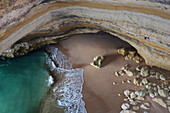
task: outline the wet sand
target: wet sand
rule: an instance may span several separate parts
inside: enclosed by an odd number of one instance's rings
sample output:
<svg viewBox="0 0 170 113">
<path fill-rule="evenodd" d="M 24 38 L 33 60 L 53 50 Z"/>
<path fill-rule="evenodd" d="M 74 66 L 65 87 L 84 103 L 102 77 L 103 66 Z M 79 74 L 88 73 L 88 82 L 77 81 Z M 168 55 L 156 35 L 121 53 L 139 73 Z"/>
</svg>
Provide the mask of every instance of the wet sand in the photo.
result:
<svg viewBox="0 0 170 113">
<path fill-rule="evenodd" d="M 104 33 L 100 33 L 98 34 L 91 34 L 75 35 L 56 44 L 55 47 L 56 47 L 60 50 L 66 55 L 73 65 L 73 68 L 81 68 L 85 69 L 84 74 L 83 97 L 83 101 L 84 100 L 86 105 L 86 109 L 88 113 L 118 113 L 121 111 L 121 107 L 120 107 L 123 102 L 124 97 L 123 92 L 124 90 L 129 89 L 134 90 L 140 88 L 131 83 L 127 83 L 126 81 L 123 85 L 120 81 L 133 80 L 133 76 L 131 78 L 126 75 L 122 76 L 115 76 L 114 72 L 119 70 L 125 65 L 129 63 L 131 67 L 135 67 L 139 65 L 134 61 L 126 61 L 123 56 L 117 53 L 117 49 L 123 47 L 130 47 L 130 45 L 116 37 Z M 151 104 L 150 110 L 145 110 L 145 111 L 149 111 L 151 113 L 164 113 L 168 112 L 167 110 L 155 103 L 149 100 L 151 99 L 147 97 L 146 101 L 150 101 L 150 102 Z M 102 69 L 98 69 L 89 65 L 93 60 L 93 58 L 98 55 L 103 55 L 105 59 L 103 63 Z M 111 84 L 116 81 L 116 85 Z M 122 96 L 118 96 L 118 93 L 122 94 L 120 95 Z M 141 109 L 140 111 L 141 113 L 143 112 Z M 139 64 L 144 65 L 144 63 L 143 63 Z"/>
</svg>

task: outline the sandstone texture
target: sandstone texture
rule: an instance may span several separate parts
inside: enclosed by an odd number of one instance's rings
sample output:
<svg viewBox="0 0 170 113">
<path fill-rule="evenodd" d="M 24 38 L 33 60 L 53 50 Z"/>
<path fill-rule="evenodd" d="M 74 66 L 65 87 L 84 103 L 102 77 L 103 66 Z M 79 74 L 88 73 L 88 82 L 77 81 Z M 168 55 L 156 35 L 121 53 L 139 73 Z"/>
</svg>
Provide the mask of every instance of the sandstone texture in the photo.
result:
<svg viewBox="0 0 170 113">
<path fill-rule="evenodd" d="M 123 1 L 117 0 L 54 0 L 47 1 L 39 0 L 16 0 L 12 1 L 8 0 L 6 1 L 2 0 L 0 8 L 0 53 L 1 57 L 14 57 L 19 55 L 23 55 L 33 50 L 41 47 L 47 44 L 56 43 L 60 40 L 66 38 L 71 35 L 83 33 L 96 33 L 102 31 L 109 33 L 131 44 L 144 59 L 147 65 L 153 66 L 157 66 L 165 69 L 170 70 L 170 4 L 169 0 L 121 0 Z"/>
</svg>

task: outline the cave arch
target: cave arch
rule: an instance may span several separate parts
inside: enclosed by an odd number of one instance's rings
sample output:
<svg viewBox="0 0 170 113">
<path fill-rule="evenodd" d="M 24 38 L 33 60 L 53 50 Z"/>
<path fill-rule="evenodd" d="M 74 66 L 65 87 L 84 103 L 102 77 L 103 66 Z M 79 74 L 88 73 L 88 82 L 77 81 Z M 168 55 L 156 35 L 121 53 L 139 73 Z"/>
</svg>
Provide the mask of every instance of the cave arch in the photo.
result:
<svg viewBox="0 0 170 113">
<path fill-rule="evenodd" d="M 170 15 L 164 12 L 157 10 L 149 10 L 146 8 L 142 8 L 117 4 L 108 5 L 108 4 L 90 4 L 80 2 L 76 4 L 55 2 L 50 4 L 47 6 L 43 4 L 33 9 L 22 19 L 21 18 L 19 22 L 9 26 L 4 30 L 6 30 L 0 39 L 0 54 L 3 56 L 11 54 L 15 55 L 19 55 L 20 53 L 15 54 L 15 48 L 16 41 L 19 48 L 21 47 L 25 48 L 24 41 L 27 46 L 27 42 L 32 42 L 32 47 L 28 44 L 28 48 L 25 49 L 25 53 L 29 52 L 42 46 L 46 44 L 55 43 L 61 39 L 66 38 L 71 35 L 75 34 L 86 33 L 96 33 L 102 31 L 109 33 L 112 35 L 116 36 L 132 45 L 145 60 L 147 65 L 156 66 L 170 70 L 170 60 L 169 62 L 170 55 L 170 51 L 169 46 L 170 38 L 170 21 L 167 19 L 170 19 Z M 18 40 L 22 39 L 22 41 Z"/>
</svg>

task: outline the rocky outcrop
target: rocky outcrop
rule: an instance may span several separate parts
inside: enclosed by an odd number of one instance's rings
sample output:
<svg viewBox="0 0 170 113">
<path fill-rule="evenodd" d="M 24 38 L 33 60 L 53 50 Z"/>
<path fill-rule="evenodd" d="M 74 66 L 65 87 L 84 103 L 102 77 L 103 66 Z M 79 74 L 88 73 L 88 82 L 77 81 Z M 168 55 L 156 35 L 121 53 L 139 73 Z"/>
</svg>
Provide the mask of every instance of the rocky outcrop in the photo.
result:
<svg viewBox="0 0 170 113">
<path fill-rule="evenodd" d="M 13 57 L 18 55 L 23 54 L 40 47 L 46 44 L 54 43 L 62 39 L 74 34 L 87 33 L 95 33 L 101 31 L 109 33 L 116 36 L 132 45 L 145 60 L 146 64 L 153 66 L 156 66 L 170 70 L 170 9 L 169 2 L 165 0 L 164 1 L 158 0 L 143 1 L 127 0 L 122 1 L 114 0 L 78 0 L 74 1 L 62 0 L 54 1 L 41 4 L 31 9 L 30 12 L 18 21 L 13 24 L 4 25 L 0 31 L 0 54 L 3 56 L 11 56 Z"/>
<path fill-rule="evenodd" d="M 4 28 L 3 27 L 8 25 L 11 24 L 15 24 L 12 22 L 18 21 L 18 20 L 22 18 L 20 17 L 26 16 L 24 15 L 30 11 L 30 9 L 39 4 L 43 1 L 45 0 L 1 0 L 0 3 L 0 28 Z"/>
</svg>

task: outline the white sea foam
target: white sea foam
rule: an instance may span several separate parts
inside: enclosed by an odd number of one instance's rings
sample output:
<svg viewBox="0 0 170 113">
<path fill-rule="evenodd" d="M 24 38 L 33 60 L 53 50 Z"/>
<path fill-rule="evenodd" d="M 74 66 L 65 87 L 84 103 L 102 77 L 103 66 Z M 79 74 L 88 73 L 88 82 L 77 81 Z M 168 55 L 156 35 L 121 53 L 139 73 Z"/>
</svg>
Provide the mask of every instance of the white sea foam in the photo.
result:
<svg viewBox="0 0 170 113">
<path fill-rule="evenodd" d="M 50 71 L 53 71 L 57 68 L 53 61 L 49 58 L 48 59 L 46 63 L 50 68 Z"/>
<path fill-rule="evenodd" d="M 68 59 L 67 61 L 67 58 L 62 52 L 58 50 L 59 49 L 53 46 L 48 46 L 46 49 L 47 53 L 51 55 L 50 56 L 51 60 L 57 64 L 57 68 L 58 67 L 66 69 L 72 69 L 72 65 Z"/>
<path fill-rule="evenodd" d="M 60 51 L 56 48 L 52 46 L 50 46 L 46 48 L 47 53 L 50 55 L 51 60 L 48 61 L 48 63 L 54 72 L 56 77 L 57 75 L 59 79 L 56 84 L 55 82 L 55 86 L 53 89 L 53 94 L 55 98 L 58 105 L 59 106 L 63 108 L 65 108 L 65 113 L 87 113 L 86 109 L 85 108 L 85 104 L 83 100 L 82 99 L 83 96 L 81 92 L 82 92 L 82 87 L 84 82 L 83 77 L 83 73 L 84 69 L 79 68 L 75 69 L 72 69 L 72 65 L 65 55 Z M 53 65 L 56 64 L 57 64 L 57 66 Z"/>
<path fill-rule="evenodd" d="M 57 68 L 56 71 L 57 72 L 56 75 L 60 75 L 60 79 L 57 84 L 55 88 L 53 90 L 55 98 L 57 99 L 58 105 L 63 107 L 67 106 L 66 112 L 73 113 L 87 113 L 83 110 L 85 110 L 84 105 L 85 105 L 82 99 L 83 96 L 81 92 L 82 92 L 83 78 L 83 69 L 67 69 Z"/>
<path fill-rule="evenodd" d="M 49 86 L 53 84 L 54 82 L 54 80 L 52 76 L 49 76 L 48 85 Z"/>
</svg>

